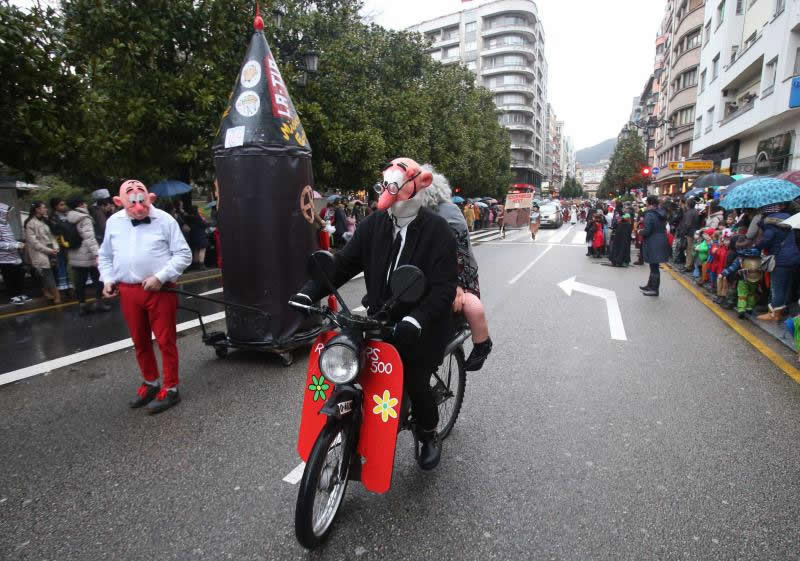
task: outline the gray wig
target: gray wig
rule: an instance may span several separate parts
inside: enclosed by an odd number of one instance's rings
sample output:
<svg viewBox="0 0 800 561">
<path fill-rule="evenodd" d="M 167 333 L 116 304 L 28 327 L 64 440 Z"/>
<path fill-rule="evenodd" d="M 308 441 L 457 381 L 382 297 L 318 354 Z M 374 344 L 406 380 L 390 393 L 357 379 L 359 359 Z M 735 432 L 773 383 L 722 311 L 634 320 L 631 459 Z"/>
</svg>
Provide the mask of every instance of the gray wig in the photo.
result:
<svg viewBox="0 0 800 561">
<path fill-rule="evenodd" d="M 432 165 L 428 164 L 423 164 L 421 169 L 432 173 L 433 177 L 432 185 L 420 191 L 417 196 L 422 201 L 422 206 L 433 209 L 437 208 L 442 202 L 451 202 L 452 192 L 449 182 L 445 176 L 436 172 Z"/>
</svg>

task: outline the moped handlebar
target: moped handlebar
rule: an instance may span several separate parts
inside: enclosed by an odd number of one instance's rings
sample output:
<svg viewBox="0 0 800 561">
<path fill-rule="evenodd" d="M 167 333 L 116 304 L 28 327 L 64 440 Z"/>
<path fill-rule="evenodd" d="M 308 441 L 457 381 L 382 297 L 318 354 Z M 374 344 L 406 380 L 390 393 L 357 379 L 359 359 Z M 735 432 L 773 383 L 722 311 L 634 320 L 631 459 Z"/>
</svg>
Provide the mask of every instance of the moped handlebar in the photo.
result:
<svg viewBox="0 0 800 561">
<path fill-rule="evenodd" d="M 376 331 L 380 333 L 382 337 L 390 337 L 394 330 L 394 324 L 379 320 L 362 316 L 354 315 L 342 312 L 335 312 L 328 308 L 324 308 L 316 306 L 303 304 L 293 301 L 289 301 L 289 306 L 311 313 L 321 315 L 329 319 L 339 327 L 346 327 L 366 331 Z"/>
</svg>

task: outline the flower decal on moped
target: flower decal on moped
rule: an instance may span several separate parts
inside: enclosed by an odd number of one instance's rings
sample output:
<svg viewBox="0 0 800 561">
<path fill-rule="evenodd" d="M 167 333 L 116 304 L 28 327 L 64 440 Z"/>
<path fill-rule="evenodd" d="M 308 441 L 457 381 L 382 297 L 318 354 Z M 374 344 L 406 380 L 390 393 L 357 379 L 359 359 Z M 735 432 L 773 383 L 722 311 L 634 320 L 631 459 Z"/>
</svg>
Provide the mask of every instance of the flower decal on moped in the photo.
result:
<svg viewBox="0 0 800 561">
<path fill-rule="evenodd" d="M 322 374 L 318 378 L 312 375 L 312 383 L 308 386 L 308 390 L 314 393 L 314 401 L 322 400 L 326 400 L 326 391 L 331 388 Z"/>
<path fill-rule="evenodd" d="M 373 399 L 377 405 L 373 409 L 373 413 L 381 416 L 384 423 L 388 422 L 389 417 L 393 418 L 397 418 L 397 413 L 394 408 L 398 403 L 398 398 L 392 398 L 388 390 L 384 390 L 383 396 L 373 395 Z"/>
</svg>

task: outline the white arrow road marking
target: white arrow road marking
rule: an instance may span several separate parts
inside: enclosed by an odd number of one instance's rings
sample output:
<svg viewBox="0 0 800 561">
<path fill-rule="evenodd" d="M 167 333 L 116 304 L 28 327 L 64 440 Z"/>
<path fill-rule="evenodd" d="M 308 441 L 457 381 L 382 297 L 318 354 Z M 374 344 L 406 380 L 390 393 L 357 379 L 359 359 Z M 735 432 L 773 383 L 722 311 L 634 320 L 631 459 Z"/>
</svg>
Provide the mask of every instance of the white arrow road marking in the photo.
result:
<svg viewBox="0 0 800 561">
<path fill-rule="evenodd" d="M 611 290 L 584 284 L 576 281 L 574 276 L 558 284 L 558 286 L 570 297 L 573 291 L 580 292 L 601 298 L 606 301 L 611 338 L 616 340 L 627 341 L 627 338 L 617 297 L 615 292 Z"/>
<path fill-rule="evenodd" d="M 305 462 L 302 462 L 297 466 L 288 474 L 283 478 L 283 481 L 293 485 L 297 484 L 301 480 L 305 467 Z"/>
<path fill-rule="evenodd" d="M 540 255 L 536 258 L 517 275 L 509 281 L 509 285 L 512 285 L 519 281 L 538 261 L 552 249 L 553 245 L 548 245 Z"/>
</svg>

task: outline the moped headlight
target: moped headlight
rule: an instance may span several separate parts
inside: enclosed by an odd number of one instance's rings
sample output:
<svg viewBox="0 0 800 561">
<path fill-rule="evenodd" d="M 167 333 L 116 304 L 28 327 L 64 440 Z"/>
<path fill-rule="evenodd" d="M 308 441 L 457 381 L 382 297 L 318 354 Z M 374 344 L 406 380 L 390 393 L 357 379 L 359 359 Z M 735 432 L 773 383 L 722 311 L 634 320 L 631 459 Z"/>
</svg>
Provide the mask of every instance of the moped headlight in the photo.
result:
<svg viewBox="0 0 800 561">
<path fill-rule="evenodd" d="M 320 357 L 319 365 L 321 373 L 328 379 L 335 384 L 342 384 L 347 383 L 355 379 L 358 374 L 360 364 L 358 351 L 349 345 L 341 344 L 332 344 L 324 349 Z"/>
</svg>

